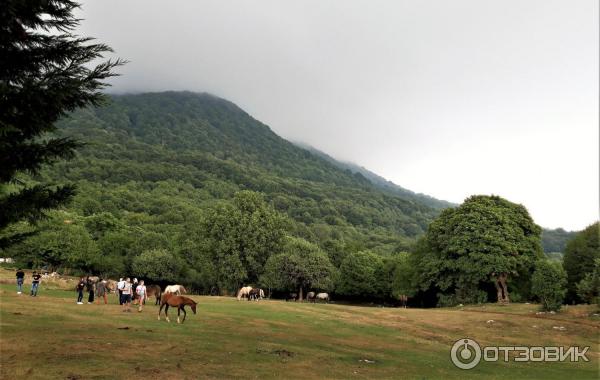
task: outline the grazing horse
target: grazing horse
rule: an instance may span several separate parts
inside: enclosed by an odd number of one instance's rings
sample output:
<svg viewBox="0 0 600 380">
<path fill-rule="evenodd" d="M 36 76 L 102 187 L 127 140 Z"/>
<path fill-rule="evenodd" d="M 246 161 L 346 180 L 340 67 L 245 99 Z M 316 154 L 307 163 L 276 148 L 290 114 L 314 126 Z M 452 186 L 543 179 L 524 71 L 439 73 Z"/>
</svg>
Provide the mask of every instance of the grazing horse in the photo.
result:
<svg viewBox="0 0 600 380">
<path fill-rule="evenodd" d="M 162 291 L 160 286 L 158 285 L 148 285 L 146 291 L 146 298 L 148 299 L 153 296 L 156 298 L 155 305 L 159 305 L 160 304 L 161 296 Z"/>
<path fill-rule="evenodd" d="M 400 295 L 398 298 L 400 302 L 400 307 L 405 308 L 407 308 L 408 295 Z"/>
<path fill-rule="evenodd" d="M 298 294 L 296 293 L 288 293 L 285 299 L 287 303 L 290 300 L 297 301 L 298 297 Z"/>
<path fill-rule="evenodd" d="M 237 297 L 238 301 L 245 297 L 249 297 L 250 292 L 253 288 L 249 286 L 248 286 L 240 288 L 237 294 Z"/>
<path fill-rule="evenodd" d="M 259 300 L 264 298 L 264 292 L 262 289 L 258 288 L 254 288 L 252 289 L 251 289 L 248 295 L 248 301 L 252 300 L 259 301 Z"/>
<path fill-rule="evenodd" d="M 312 291 L 307 293 L 307 297 L 306 298 L 308 302 L 315 302 L 316 293 Z"/>
<path fill-rule="evenodd" d="M 329 294 L 327 293 L 319 293 L 315 295 L 316 300 L 326 301 L 324 302 L 329 303 L 330 299 Z"/>
<path fill-rule="evenodd" d="M 111 279 L 107 280 L 106 288 L 108 293 L 115 292 L 116 292 L 117 286 L 117 282 L 114 280 L 109 280 Z"/>
<path fill-rule="evenodd" d="M 181 285 L 170 285 L 166 287 L 164 293 L 174 294 L 178 295 L 185 294 L 187 293 L 186 289 Z"/>
<path fill-rule="evenodd" d="M 171 305 L 171 307 L 177 307 L 178 311 L 177 323 L 183 323 L 186 319 L 186 315 L 185 306 L 189 305 L 194 314 L 196 314 L 196 307 L 197 303 L 190 298 L 169 293 L 165 293 L 162 297 L 159 311 L 158 315 L 158 319 L 160 322 L 160 315 L 162 311 L 163 307 L 165 307 L 165 313 L 166 321 L 170 322 L 168 315 L 168 309 Z M 183 320 L 180 322 L 179 317 L 182 310 L 184 314 Z"/>
</svg>

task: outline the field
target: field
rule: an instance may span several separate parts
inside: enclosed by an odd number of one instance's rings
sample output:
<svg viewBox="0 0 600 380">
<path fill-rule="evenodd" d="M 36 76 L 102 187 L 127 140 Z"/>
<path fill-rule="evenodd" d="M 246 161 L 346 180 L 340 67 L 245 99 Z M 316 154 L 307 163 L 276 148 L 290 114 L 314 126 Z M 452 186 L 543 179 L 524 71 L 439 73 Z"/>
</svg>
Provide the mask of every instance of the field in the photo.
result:
<svg viewBox="0 0 600 380">
<path fill-rule="evenodd" d="M 174 312 L 170 313 L 172 322 L 157 321 L 157 306 L 147 305 L 143 312 L 123 313 L 112 294 L 109 305 L 76 305 L 74 291 L 41 289 L 39 296 L 17 295 L 12 284 L 1 284 L 0 288 L 1 374 L 2 379 L 98 379 L 142 377 L 149 379 L 210 378 L 408 378 L 412 379 L 459 378 L 519 379 L 532 378 L 555 379 L 598 379 L 600 318 L 591 316 L 592 306 L 569 307 L 557 314 L 536 315 L 538 305 L 516 304 L 503 307 L 494 305 L 441 309 L 400 309 L 327 304 L 288 303 L 280 301 L 239 302 L 233 298 L 193 296 L 199 302 L 197 316 L 190 312 L 184 325 L 175 324 Z M 474 339 L 482 345 L 531 345 L 590 346 L 588 353 L 589 362 L 555 363 L 482 362 L 472 370 L 459 370 L 451 363 L 449 352 L 453 343 L 464 336 Z"/>
</svg>

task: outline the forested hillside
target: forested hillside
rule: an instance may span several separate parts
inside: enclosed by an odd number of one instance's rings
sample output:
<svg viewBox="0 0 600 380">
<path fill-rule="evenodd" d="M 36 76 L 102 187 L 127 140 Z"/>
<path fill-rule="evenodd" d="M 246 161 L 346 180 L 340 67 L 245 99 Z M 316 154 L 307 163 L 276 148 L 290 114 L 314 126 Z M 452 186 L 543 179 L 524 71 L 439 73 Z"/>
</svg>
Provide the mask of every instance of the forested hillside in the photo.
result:
<svg viewBox="0 0 600 380">
<path fill-rule="evenodd" d="M 542 241 L 542 245 L 545 253 L 564 253 L 567 242 L 576 236 L 577 232 L 573 231 L 567 231 L 561 228 L 555 229 L 543 229 L 541 237 Z"/>
<path fill-rule="evenodd" d="M 359 165 L 349 162 L 345 162 L 337 160 L 325 153 L 309 145 L 302 143 L 295 143 L 299 146 L 306 149 L 340 168 L 344 170 L 349 170 L 353 173 L 357 173 L 368 179 L 373 185 L 382 190 L 401 197 L 405 199 L 409 199 L 426 205 L 435 209 L 441 209 L 458 206 L 455 204 L 442 200 L 437 199 L 425 194 L 416 193 L 394 183 Z"/>
<path fill-rule="evenodd" d="M 369 249 L 382 257 L 406 250 L 416 236 L 422 233 L 438 211 L 413 197 L 403 197 L 388 191 L 383 191 L 362 175 L 340 167 L 279 137 L 267 127 L 230 102 L 210 95 L 184 92 L 167 92 L 135 95 L 112 96 L 109 104 L 103 107 L 79 110 L 60 122 L 60 135 L 73 137 L 87 144 L 73 160 L 58 163 L 30 181 L 78 184 L 78 194 L 68 208 L 51 213 L 51 218 L 40 225 L 42 232 L 22 245 L 13 248 L 12 254 L 33 265 L 68 267 L 111 274 L 131 272 L 143 252 L 158 250 L 154 256 L 159 257 L 166 252 L 180 259 L 181 268 L 170 269 L 176 272 L 191 264 L 193 271 L 184 271 L 196 284 L 218 282 L 220 286 L 231 287 L 246 280 L 257 281 L 263 264 L 270 254 L 285 250 L 284 245 L 304 245 L 294 240 L 287 243 L 283 236 L 300 238 L 315 246 L 309 249 L 325 252 L 334 266 L 339 266 L 345 255 Z M 253 258 L 241 257 L 238 274 L 201 273 L 210 261 L 216 272 L 220 258 L 208 257 L 221 249 L 224 225 L 237 229 L 239 254 L 245 255 L 246 239 L 257 238 L 255 246 L 270 239 L 257 236 L 242 237 L 237 221 L 249 215 L 248 222 L 281 233 L 272 251 L 259 258 L 253 249 Z M 217 220 L 226 214 L 235 220 Z M 235 194 L 243 190 L 252 190 L 246 192 L 234 199 Z M 15 227 L 27 229 L 26 224 Z"/>
</svg>

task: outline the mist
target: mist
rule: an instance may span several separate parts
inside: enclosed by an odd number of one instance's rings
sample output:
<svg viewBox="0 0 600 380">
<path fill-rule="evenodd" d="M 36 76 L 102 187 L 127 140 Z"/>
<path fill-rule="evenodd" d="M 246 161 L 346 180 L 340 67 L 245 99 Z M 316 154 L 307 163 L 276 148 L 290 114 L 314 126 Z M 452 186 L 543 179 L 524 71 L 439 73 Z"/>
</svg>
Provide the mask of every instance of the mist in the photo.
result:
<svg viewBox="0 0 600 380">
<path fill-rule="evenodd" d="M 526 206 L 540 226 L 578 230 L 599 219 L 598 106 L 599 9 L 597 0 L 555 1 L 361 1 L 244 2 L 240 1 L 85 1 L 78 15 L 84 20 L 76 33 L 95 37 L 113 48 L 116 56 L 130 61 L 111 82 L 113 93 L 179 90 L 209 92 L 232 101 L 285 138 L 309 144 L 341 160 L 357 163 L 408 189 L 458 203 L 472 194 L 496 194 Z"/>
</svg>

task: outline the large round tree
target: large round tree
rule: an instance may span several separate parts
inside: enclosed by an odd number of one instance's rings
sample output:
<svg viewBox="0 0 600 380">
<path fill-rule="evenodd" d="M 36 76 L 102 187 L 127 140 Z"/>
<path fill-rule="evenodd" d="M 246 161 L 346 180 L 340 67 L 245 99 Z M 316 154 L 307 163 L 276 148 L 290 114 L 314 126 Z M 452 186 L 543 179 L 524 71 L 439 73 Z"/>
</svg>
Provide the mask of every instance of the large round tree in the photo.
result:
<svg viewBox="0 0 600 380">
<path fill-rule="evenodd" d="M 439 289 L 442 295 L 456 295 L 457 299 L 481 299 L 481 293 L 486 283 L 492 282 L 496 286 L 498 302 L 504 303 L 509 302 L 509 293 L 507 282 L 512 276 L 531 273 L 535 261 L 543 256 L 541 245 L 541 228 L 534 223 L 525 207 L 508 201 L 498 196 L 485 196 L 479 195 L 470 197 L 460 207 L 444 210 L 437 219 L 432 222 L 418 251 L 417 256 L 419 281 L 422 289 L 433 287 Z M 468 297 L 475 293 L 480 293 L 477 297 Z"/>
</svg>

